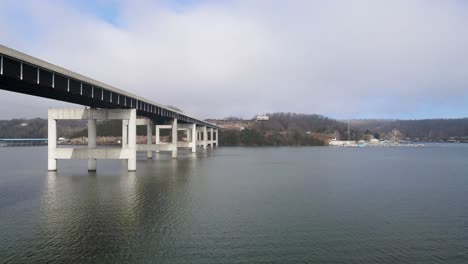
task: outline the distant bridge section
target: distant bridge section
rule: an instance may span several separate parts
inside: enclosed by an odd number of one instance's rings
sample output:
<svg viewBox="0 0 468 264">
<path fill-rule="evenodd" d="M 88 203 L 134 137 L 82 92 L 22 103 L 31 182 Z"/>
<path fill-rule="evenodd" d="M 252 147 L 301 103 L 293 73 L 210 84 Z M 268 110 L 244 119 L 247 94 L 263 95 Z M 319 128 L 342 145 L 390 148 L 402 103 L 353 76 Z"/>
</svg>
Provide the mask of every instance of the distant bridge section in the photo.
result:
<svg viewBox="0 0 468 264">
<path fill-rule="evenodd" d="M 36 58 L 17 51 L 4 46 L 0 45 L 0 89 L 47 98 L 88 106 L 93 108 L 114 109 L 137 109 L 137 115 L 147 117 L 157 122 L 168 121 L 175 119 L 182 123 L 193 124 L 210 128 L 221 128 L 216 125 L 190 116 L 184 113 L 141 97 L 132 94 L 106 84 L 81 75 Z"/>
</svg>

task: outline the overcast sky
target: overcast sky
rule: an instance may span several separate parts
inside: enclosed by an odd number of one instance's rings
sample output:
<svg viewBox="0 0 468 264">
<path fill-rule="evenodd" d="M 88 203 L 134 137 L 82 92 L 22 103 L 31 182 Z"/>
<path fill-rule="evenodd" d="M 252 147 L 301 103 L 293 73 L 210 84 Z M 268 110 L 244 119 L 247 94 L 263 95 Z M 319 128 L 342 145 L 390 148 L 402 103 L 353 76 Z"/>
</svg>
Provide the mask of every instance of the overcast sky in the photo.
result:
<svg viewBox="0 0 468 264">
<path fill-rule="evenodd" d="M 135 1 L 104 0 L 94 1 L 0 0 L 0 43 L 50 62 L 163 104 L 176 106 L 188 113 L 201 118 L 234 116 L 251 117 L 256 114 L 280 111 L 321 114 L 336 118 L 403 118 L 468 117 L 468 1 L 456 0 L 269 0 L 191 0 Z M 24 117 L 46 117 L 47 107 L 63 107 L 69 104 L 0 91 L 0 119 Z"/>
</svg>

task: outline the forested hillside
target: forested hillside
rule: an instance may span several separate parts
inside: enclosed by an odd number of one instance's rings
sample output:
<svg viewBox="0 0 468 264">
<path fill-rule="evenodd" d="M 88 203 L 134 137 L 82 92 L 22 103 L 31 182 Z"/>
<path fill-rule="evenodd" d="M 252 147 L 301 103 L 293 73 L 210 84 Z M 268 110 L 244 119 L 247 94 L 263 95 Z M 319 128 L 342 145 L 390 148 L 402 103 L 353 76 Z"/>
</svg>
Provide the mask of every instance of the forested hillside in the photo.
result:
<svg viewBox="0 0 468 264">
<path fill-rule="evenodd" d="M 290 113 L 269 113 L 269 121 L 244 120 L 232 118 L 223 121 L 211 120 L 231 129 L 224 129 L 220 134 L 220 144 L 228 145 L 261 146 L 284 146 L 301 145 L 305 146 L 316 145 L 324 145 L 330 137 L 347 138 L 347 125 L 342 122 L 319 115 L 313 115 Z M 358 139 L 362 133 L 354 129 L 351 133 L 351 138 Z M 241 124 L 241 129 L 237 126 L 231 126 L 236 123 Z"/>
<path fill-rule="evenodd" d="M 366 130 L 382 134 L 387 133 L 394 129 L 398 129 L 404 137 L 408 137 L 414 139 L 418 138 L 422 140 L 442 140 L 452 138 L 463 138 L 468 136 L 468 118 L 461 119 L 438 119 L 416 120 L 353 120 L 350 125 L 355 129 L 362 131 L 366 131 Z"/>
<path fill-rule="evenodd" d="M 344 140 L 348 138 L 346 122 L 340 121 L 323 116 L 291 113 L 270 113 L 268 121 L 261 122 L 254 119 L 229 118 L 221 120 L 208 120 L 225 127 L 220 133 L 220 144 L 225 145 L 320 145 L 329 138 L 334 137 Z M 367 134 L 382 138 L 396 130 L 405 138 L 425 140 L 444 140 L 452 138 L 463 139 L 468 139 L 468 118 L 462 119 L 439 119 L 417 120 L 352 120 L 350 138 L 356 140 L 365 138 Z M 0 120 L 0 138 L 47 138 L 47 119 L 35 119 L 24 119 Z M 57 127 L 59 136 L 69 138 L 87 136 L 86 121 L 59 121 Z M 98 123 L 97 136 L 121 136 L 121 121 L 104 121 Z M 146 135 L 145 127 L 138 127 L 138 135 Z"/>
<path fill-rule="evenodd" d="M 20 119 L 4 120 L 0 120 L 0 138 L 47 138 L 47 132 L 48 124 L 46 119 L 37 118 L 35 119 Z M 76 121 L 60 120 L 57 124 L 58 136 L 69 137 L 81 129 L 86 125 L 86 121 Z"/>
</svg>

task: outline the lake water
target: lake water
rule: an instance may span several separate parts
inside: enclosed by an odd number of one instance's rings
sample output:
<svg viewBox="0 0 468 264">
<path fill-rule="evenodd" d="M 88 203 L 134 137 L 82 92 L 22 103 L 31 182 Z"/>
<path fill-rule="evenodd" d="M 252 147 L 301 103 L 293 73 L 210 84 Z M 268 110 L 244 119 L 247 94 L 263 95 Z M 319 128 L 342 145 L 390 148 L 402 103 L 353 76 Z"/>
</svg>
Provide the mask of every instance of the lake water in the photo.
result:
<svg viewBox="0 0 468 264">
<path fill-rule="evenodd" d="M 58 161 L 58 173 L 47 173 L 47 147 L 0 148 L 0 263 L 268 263 L 468 263 L 468 144 L 449 145 L 432 145 L 421 148 L 332 148 L 322 147 L 300 148 L 221 148 L 197 153 L 179 153 L 179 159 L 173 161 L 168 154 L 159 154 L 155 160 L 146 160 L 143 152 L 139 156 L 136 173 L 127 173 L 125 161 L 98 161 L 98 174 L 88 174 L 86 161 Z"/>
</svg>

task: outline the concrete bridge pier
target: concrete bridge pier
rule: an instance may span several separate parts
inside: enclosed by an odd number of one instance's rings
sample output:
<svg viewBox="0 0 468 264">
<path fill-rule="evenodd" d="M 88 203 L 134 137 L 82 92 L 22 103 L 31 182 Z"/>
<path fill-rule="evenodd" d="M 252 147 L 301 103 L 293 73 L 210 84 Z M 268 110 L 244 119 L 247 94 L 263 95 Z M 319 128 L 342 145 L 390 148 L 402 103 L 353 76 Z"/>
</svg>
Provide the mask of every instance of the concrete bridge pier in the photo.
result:
<svg viewBox="0 0 468 264">
<path fill-rule="evenodd" d="M 152 146 L 154 146 L 155 151 L 170 151 L 173 158 L 177 158 L 178 152 L 178 148 L 186 148 L 191 149 L 192 152 L 196 152 L 198 146 L 202 146 L 203 142 L 201 139 L 201 129 L 197 128 L 196 124 L 179 124 L 178 120 L 174 119 L 171 125 L 155 125 L 156 137 L 156 144 Z M 170 143 L 165 142 L 161 142 L 160 133 L 161 129 L 171 130 L 171 135 L 172 139 Z M 177 131 L 183 131 L 187 134 L 185 140 L 179 141 L 178 135 Z M 141 150 L 143 146 L 139 145 L 136 148 Z"/>
<path fill-rule="evenodd" d="M 197 138 L 196 145 L 202 147 L 204 148 L 202 149 L 207 149 L 207 145 L 211 147 L 209 148 L 218 147 L 218 142 L 219 133 L 218 129 L 209 128 L 209 129 L 206 127 L 197 128 L 195 133 Z"/>
<path fill-rule="evenodd" d="M 128 161 L 128 171 L 136 171 L 136 151 L 145 151 L 148 159 L 153 158 L 153 151 L 170 151 L 173 159 L 177 158 L 178 152 L 178 148 L 185 148 L 195 152 L 198 145 L 206 149 L 208 144 L 212 147 L 218 144 L 218 131 L 210 128 L 210 139 L 208 140 L 207 126 L 199 127 L 195 124 L 178 123 L 178 119 L 174 118 L 171 125 L 155 125 L 150 118 L 136 119 L 136 109 L 49 109 L 48 116 L 48 171 L 57 171 L 57 159 L 80 159 L 88 161 L 88 171 L 97 171 L 97 159 L 124 159 Z M 88 120 L 88 148 L 57 147 L 57 120 Z M 113 120 L 122 120 L 122 146 L 118 148 L 98 148 L 96 143 L 97 135 L 97 120 Z M 136 140 L 137 136 L 136 131 L 137 126 L 146 126 L 147 130 L 147 140 L 146 144 L 137 144 Z M 172 141 L 168 143 L 160 141 L 160 129 L 170 129 L 172 134 Z M 186 139 L 179 142 L 178 135 L 178 131 L 186 131 Z M 153 127 L 155 128 L 156 138 L 156 144 L 153 144 Z"/>
<path fill-rule="evenodd" d="M 48 122 L 48 170 L 51 171 L 56 171 L 57 169 L 57 160 L 55 157 L 55 150 L 57 147 L 57 132 L 56 125 L 57 121 L 54 119 L 50 119 L 49 117 Z"/>
<path fill-rule="evenodd" d="M 128 142 L 127 146 L 128 152 L 128 171 L 136 171 L 136 111 L 135 109 L 131 109 L 129 113 L 128 126 Z"/>
<path fill-rule="evenodd" d="M 155 138 L 156 136 L 155 140 L 155 144 L 157 145 L 160 145 L 160 130 L 158 126 L 156 124 L 155 129 L 155 134 L 156 132 Z M 161 151 L 158 149 L 156 149 L 156 153 L 158 153 Z"/>
<path fill-rule="evenodd" d="M 210 148 L 213 148 L 214 140 L 214 129 L 212 128 L 210 128 Z"/>
<path fill-rule="evenodd" d="M 89 119 L 88 122 L 88 148 L 91 149 L 96 148 L 97 128 L 97 123 L 95 119 Z M 88 160 L 88 171 L 96 171 L 97 167 L 97 163 L 95 158 L 91 158 L 89 159 Z"/>
<path fill-rule="evenodd" d="M 208 138 L 207 132 L 207 128 L 208 127 L 204 126 L 202 131 L 203 139 L 203 149 L 207 149 L 207 143 L 208 139 L 207 136 Z"/>
<path fill-rule="evenodd" d="M 136 126 L 145 126 L 147 130 L 147 139 L 146 144 L 136 144 L 136 151 L 146 151 L 147 159 L 153 159 L 153 152 L 159 152 L 159 148 L 158 146 L 160 142 L 159 135 L 161 127 L 166 128 L 166 126 L 162 125 L 155 125 L 151 119 L 147 118 L 139 118 L 135 120 Z M 123 120 L 122 125 L 122 143 L 124 147 L 127 140 L 127 132 L 129 125 L 129 120 Z M 153 144 L 153 127 L 155 127 L 156 137 L 156 144 Z"/>
<path fill-rule="evenodd" d="M 192 153 L 195 153 L 196 151 L 197 143 L 198 137 L 197 139 L 198 134 L 197 133 L 196 124 L 193 124 L 192 127 L 191 136 L 191 140 L 190 140 L 192 143 Z"/>
<path fill-rule="evenodd" d="M 128 144 L 128 121 L 126 120 L 122 120 L 122 138 L 121 142 L 123 148 L 124 147 Z"/>
<path fill-rule="evenodd" d="M 97 167 L 96 164 L 96 159 L 124 159 L 128 161 L 128 171 L 136 171 L 136 109 L 49 109 L 48 114 L 48 171 L 57 171 L 57 159 L 77 159 L 88 160 L 88 171 L 95 171 Z M 88 148 L 77 148 L 69 147 L 57 148 L 57 128 L 56 124 L 57 120 L 88 120 Z M 122 148 L 97 148 L 96 145 L 96 120 L 110 120 L 112 119 L 117 120 L 123 120 L 127 121 L 127 127 L 121 132 L 128 131 L 124 133 L 124 137 L 129 137 L 122 140 Z"/>
<path fill-rule="evenodd" d="M 179 124 L 178 127 L 178 131 L 184 131 L 186 134 L 186 140 L 177 143 L 177 147 L 182 148 L 187 148 L 191 149 L 192 152 L 196 152 L 196 148 L 199 141 L 198 142 L 197 133 L 197 129 L 196 124 Z"/>
<path fill-rule="evenodd" d="M 172 154 L 173 149 L 173 145 L 172 140 L 170 143 L 166 142 L 161 142 L 160 133 L 161 129 L 171 130 L 171 134 L 172 136 L 173 129 L 173 125 L 171 124 L 169 125 L 157 125 L 155 126 L 156 134 L 156 145 L 154 145 L 154 148 L 156 152 L 165 151 L 170 151 Z"/>
<path fill-rule="evenodd" d="M 177 158 L 177 151 L 178 135 L 177 120 L 175 117 L 172 123 L 172 159 Z"/>
<path fill-rule="evenodd" d="M 153 135 L 152 131 L 153 123 L 150 119 L 147 119 L 147 145 L 151 146 L 152 144 L 152 139 Z M 153 155 L 152 150 L 150 149 L 148 150 L 147 151 L 147 159 L 152 159 Z"/>
</svg>

